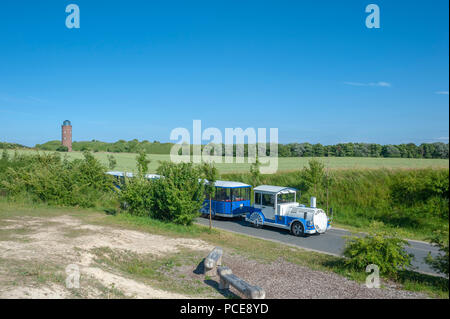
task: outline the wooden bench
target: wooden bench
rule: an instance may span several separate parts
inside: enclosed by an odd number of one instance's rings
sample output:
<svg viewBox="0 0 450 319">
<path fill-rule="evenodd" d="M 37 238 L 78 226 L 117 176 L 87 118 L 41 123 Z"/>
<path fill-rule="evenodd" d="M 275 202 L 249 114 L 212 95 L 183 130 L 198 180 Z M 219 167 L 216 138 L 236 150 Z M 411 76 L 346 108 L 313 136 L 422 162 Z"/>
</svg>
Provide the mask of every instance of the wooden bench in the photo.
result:
<svg viewBox="0 0 450 319">
<path fill-rule="evenodd" d="M 205 259 L 204 262 L 204 274 L 210 276 L 215 276 L 216 274 L 216 270 L 217 266 L 221 266 L 222 262 L 222 258 L 223 252 L 222 248 L 218 247 L 215 247 L 208 255 Z"/>
<path fill-rule="evenodd" d="M 237 289 L 241 293 L 248 299 L 265 299 L 265 291 L 261 288 L 257 286 L 253 286 L 249 284 L 240 278 L 233 274 L 230 268 L 224 266 L 222 267 L 218 267 L 217 272 L 220 278 L 219 289 L 229 289 L 230 285 Z"/>
</svg>

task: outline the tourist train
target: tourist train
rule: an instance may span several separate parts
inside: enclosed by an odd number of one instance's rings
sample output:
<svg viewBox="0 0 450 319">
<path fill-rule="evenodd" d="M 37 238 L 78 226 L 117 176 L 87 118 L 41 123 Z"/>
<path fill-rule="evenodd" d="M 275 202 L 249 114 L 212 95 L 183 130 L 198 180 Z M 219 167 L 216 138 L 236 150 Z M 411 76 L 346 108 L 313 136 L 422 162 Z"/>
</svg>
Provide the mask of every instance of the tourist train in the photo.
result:
<svg viewBox="0 0 450 319">
<path fill-rule="evenodd" d="M 258 228 L 265 226 L 270 226 L 288 230 L 295 236 L 303 236 L 307 234 L 321 234 L 327 231 L 331 226 L 331 220 L 322 209 L 316 207 L 316 198 L 311 196 L 310 207 L 297 203 L 297 196 L 298 190 L 294 188 L 269 185 L 261 185 L 253 188 L 253 204 L 251 204 L 251 194 L 252 186 L 244 183 L 231 181 L 215 181 L 215 196 L 210 200 L 206 195 L 200 212 L 204 217 L 221 218 L 231 218 L 242 217 L 251 225 Z M 115 186 L 119 189 L 123 186 L 126 177 L 131 178 L 135 177 L 132 173 L 116 172 L 107 172 L 108 175 L 112 175 L 115 180 Z M 156 174 L 146 174 L 145 178 L 152 180 L 161 178 L 161 176 Z M 199 180 L 207 184 L 207 180 Z"/>
</svg>

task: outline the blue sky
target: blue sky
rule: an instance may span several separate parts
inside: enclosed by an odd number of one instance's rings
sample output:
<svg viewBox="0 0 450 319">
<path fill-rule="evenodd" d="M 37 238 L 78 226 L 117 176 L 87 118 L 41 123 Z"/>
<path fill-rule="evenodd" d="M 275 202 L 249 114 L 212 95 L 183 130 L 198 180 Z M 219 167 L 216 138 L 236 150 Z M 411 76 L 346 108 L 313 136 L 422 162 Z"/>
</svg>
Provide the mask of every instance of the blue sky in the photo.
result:
<svg viewBox="0 0 450 319">
<path fill-rule="evenodd" d="M 203 128 L 216 127 L 223 131 L 227 127 L 279 128 L 279 142 L 305 142 L 331 144 L 342 142 L 373 142 L 385 144 L 449 141 L 449 84 L 448 1 L 381 1 L 377 0 L 315 1 L 250 1 L 245 0 L 171 1 L 96 1 L 92 0 L 24 1 L 1 0 L 0 8 L 0 140 L 30 145 L 60 138 L 60 125 L 66 118 L 73 122 L 73 140 L 96 140 L 141 139 L 169 141 L 170 131 L 177 127 L 187 127 L 192 133 L 192 120 L 201 119 Z M 365 6 L 371 3 L 378 4 L 381 12 L 381 29 L 368 29 L 365 25 Z M 65 7 L 72 2 L 80 7 L 81 29 L 67 29 Z"/>
</svg>

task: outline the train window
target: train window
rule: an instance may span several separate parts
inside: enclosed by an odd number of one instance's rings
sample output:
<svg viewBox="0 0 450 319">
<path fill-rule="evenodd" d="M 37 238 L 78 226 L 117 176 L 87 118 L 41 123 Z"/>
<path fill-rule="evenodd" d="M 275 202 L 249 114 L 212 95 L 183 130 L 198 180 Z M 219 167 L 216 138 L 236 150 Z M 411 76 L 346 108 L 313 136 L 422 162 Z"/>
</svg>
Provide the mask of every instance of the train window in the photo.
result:
<svg viewBox="0 0 450 319">
<path fill-rule="evenodd" d="M 231 201 L 231 189 L 227 188 L 225 190 L 225 196 L 224 200 L 227 201 Z"/>
<path fill-rule="evenodd" d="M 216 188 L 215 195 L 215 199 L 216 201 L 220 201 L 223 196 L 222 195 L 223 188 Z"/>
<path fill-rule="evenodd" d="M 259 205 L 261 205 L 261 193 L 256 192 L 254 193 L 255 195 L 255 200 L 254 204 Z"/>
<path fill-rule="evenodd" d="M 231 190 L 232 196 L 232 200 L 235 201 L 240 201 L 249 200 L 250 198 L 250 192 L 249 188 L 235 188 Z"/>
<path fill-rule="evenodd" d="M 242 188 L 243 194 L 244 192 L 243 198 L 244 196 L 244 200 L 249 201 L 250 199 L 250 188 Z"/>
<path fill-rule="evenodd" d="M 278 204 L 294 202 L 295 200 L 295 194 L 293 193 L 288 193 L 286 194 L 278 194 L 277 197 L 277 202 Z"/>
<path fill-rule="evenodd" d="M 241 195 L 240 189 L 238 188 L 234 189 L 231 190 L 232 196 L 232 201 L 240 201 L 242 200 Z"/>
<path fill-rule="evenodd" d="M 267 206 L 274 206 L 274 195 L 268 194 L 263 194 L 262 199 L 262 205 Z"/>
<path fill-rule="evenodd" d="M 216 195 L 215 200 L 220 201 L 230 201 L 231 199 L 231 190 L 228 188 L 222 188 L 218 187 L 217 189 L 216 187 Z"/>
</svg>

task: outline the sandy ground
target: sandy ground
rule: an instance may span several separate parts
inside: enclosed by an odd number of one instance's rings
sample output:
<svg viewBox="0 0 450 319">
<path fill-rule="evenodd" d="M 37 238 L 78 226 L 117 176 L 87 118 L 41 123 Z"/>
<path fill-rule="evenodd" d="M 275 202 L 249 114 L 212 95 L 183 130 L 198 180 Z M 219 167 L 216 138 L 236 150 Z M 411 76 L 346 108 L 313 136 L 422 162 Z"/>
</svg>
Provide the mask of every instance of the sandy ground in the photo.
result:
<svg viewBox="0 0 450 319">
<path fill-rule="evenodd" d="M 187 298 L 184 295 L 161 290 L 114 273 L 108 272 L 92 263 L 94 256 L 91 252 L 93 248 L 106 247 L 117 250 L 126 250 L 141 254 L 150 254 L 160 256 L 176 252 L 183 248 L 208 251 L 213 248 L 201 240 L 177 238 L 171 238 L 130 230 L 84 224 L 75 218 L 68 216 L 62 216 L 51 218 L 29 218 L 2 220 L 0 231 L 26 230 L 26 234 L 20 235 L 14 234 L 13 238 L 0 241 L 0 260 L 15 260 L 20 268 L 20 263 L 32 264 L 49 263 L 63 265 L 76 264 L 79 268 L 81 278 L 85 278 L 84 282 L 98 282 L 105 287 L 112 287 L 124 293 L 125 297 L 142 298 Z M 0 298 L 67 298 L 72 296 L 73 290 L 67 289 L 64 285 L 50 284 L 35 286 L 18 286 L 2 283 L 2 276 L 7 279 L 9 269 L 1 269 L 4 264 L 0 263 Z M 93 287 L 84 290 L 87 298 L 106 297 Z M 67 236 L 68 231 L 75 233 L 73 237 Z"/>
</svg>

